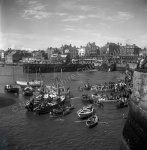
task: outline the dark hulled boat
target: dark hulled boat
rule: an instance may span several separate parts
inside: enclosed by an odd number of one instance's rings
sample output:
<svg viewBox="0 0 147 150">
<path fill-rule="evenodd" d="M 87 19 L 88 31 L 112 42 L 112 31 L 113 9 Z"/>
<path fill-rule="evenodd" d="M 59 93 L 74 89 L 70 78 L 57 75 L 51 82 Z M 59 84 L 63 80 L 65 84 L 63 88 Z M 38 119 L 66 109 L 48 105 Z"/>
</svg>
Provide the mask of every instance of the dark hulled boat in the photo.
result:
<svg viewBox="0 0 147 150">
<path fill-rule="evenodd" d="M 5 92 L 10 93 L 14 93 L 19 94 L 19 87 L 15 85 L 5 85 L 4 90 Z"/>
<path fill-rule="evenodd" d="M 126 102 L 118 101 L 116 105 L 117 110 L 118 109 L 121 108 L 128 107 L 128 102 Z"/>
<path fill-rule="evenodd" d="M 32 96 L 34 91 L 33 88 L 26 88 L 22 90 L 24 91 L 21 93 L 25 96 Z"/>
</svg>

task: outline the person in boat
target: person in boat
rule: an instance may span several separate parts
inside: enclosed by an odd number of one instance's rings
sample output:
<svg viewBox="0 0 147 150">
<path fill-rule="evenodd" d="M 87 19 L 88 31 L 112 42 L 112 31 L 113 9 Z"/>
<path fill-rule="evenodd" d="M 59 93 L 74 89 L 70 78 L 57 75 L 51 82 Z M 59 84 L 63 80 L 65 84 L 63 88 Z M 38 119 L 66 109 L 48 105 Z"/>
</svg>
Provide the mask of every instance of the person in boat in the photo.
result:
<svg viewBox="0 0 147 150">
<path fill-rule="evenodd" d="M 32 88 L 29 84 L 29 82 L 27 82 L 27 87 L 24 88 L 24 91 L 28 90 L 28 89 L 32 90 Z"/>
<path fill-rule="evenodd" d="M 85 88 L 89 88 L 89 82 L 86 83 L 88 84 L 84 84 L 85 86 Z"/>
<path fill-rule="evenodd" d="M 79 90 L 83 91 L 83 88 L 79 86 L 78 89 Z"/>
</svg>

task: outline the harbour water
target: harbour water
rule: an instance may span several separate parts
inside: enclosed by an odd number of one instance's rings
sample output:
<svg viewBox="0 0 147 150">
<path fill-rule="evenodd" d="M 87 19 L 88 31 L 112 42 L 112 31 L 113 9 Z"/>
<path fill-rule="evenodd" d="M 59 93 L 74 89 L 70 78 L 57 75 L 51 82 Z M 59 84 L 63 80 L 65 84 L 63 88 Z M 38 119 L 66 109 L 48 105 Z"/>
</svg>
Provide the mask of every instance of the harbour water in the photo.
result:
<svg viewBox="0 0 147 150">
<path fill-rule="evenodd" d="M 102 109 L 95 106 L 96 112 L 101 122 L 94 128 L 90 129 L 86 126 L 85 121 L 81 121 L 78 117 L 76 113 L 79 109 L 85 105 L 81 101 L 79 97 L 83 94 L 91 92 L 89 91 L 78 91 L 78 86 L 83 86 L 88 81 L 92 85 L 98 83 L 102 83 L 111 81 L 116 81 L 119 79 L 124 79 L 124 74 L 117 72 L 108 72 L 92 71 L 86 70 L 82 72 L 62 73 L 48 73 L 42 74 L 42 79 L 45 84 L 49 85 L 53 83 L 56 77 L 63 78 L 65 87 L 70 87 L 72 98 L 71 103 L 75 108 L 72 113 L 66 116 L 58 118 L 50 118 L 48 114 L 42 115 L 36 115 L 31 112 L 27 112 L 23 105 L 28 98 L 29 97 L 23 97 L 21 94 L 17 95 L 4 93 L 4 86 L 13 82 L 13 77 L 17 80 L 27 80 L 27 75 L 31 79 L 36 79 L 36 74 L 30 74 L 28 75 L 22 71 L 22 67 L 14 67 L 14 77 L 12 74 L 12 67 L 0 67 L 0 96 L 4 96 L 8 98 L 15 99 L 16 103 L 6 107 L 0 108 L 0 150 L 52 150 L 119 150 L 120 144 L 121 142 L 122 132 L 125 121 L 123 118 L 123 113 L 127 117 L 128 108 L 116 109 L 116 103 L 104 103 L 104 108 Z M 38 73 L 37 78 L 40 79 L 40 75 Z"/>
</svg>

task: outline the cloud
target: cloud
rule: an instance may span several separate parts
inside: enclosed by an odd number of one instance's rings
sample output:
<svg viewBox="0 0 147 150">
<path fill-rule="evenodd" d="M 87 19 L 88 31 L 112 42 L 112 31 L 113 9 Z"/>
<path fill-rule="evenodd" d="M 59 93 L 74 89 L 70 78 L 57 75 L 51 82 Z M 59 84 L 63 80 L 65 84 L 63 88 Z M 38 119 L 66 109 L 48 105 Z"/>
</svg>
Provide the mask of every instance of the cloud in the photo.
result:
<svg viewBox="0 0 147 150">
<path fill-rule="evenodd" d="M 40 3 L 37 1 L 29 1 L 28 4 L 28 8 L 23 11 L 22 16 L 24 19 L 28 19 L 33 18 L 40 19 L 47 18 L 51 16 L 51 13 L 45 11 L 45 7 L 47 6 Z"/>
<path fill-rule="evenodd" d="M 68 10 L 72 10 L 87 11 L 91 11 L 95 9 L 96 9 L 96 7 L 88 5 L 82 5 L 78 3 L 75 1 L 69 1 L 63 2 L 64 1 L 60 2 L 60 5 L 59 3 L 58 9 L 62 9 L 66 10 L 64 9 Z"/>
<path fill-rule="evenodd" d="M 72 31 L 75 29 L 71 28 L 66 28 L 63 30 L 67 30 Z"/>
<path fill-rule="evenodd" d="M 71 21 L 79 21 L 84 19 L 88 17 L 87 16 L 81 15 L 76 16 L 72 15 L 68 15 L 67 18 L 61 20 L 66 22 Z"/>
<path fill-rule="evenodd" d="M 22 14 L 21 12 L 21 17 L 23 17 L 25 19 L 32 19 L 30 18 L 41 19 L 50 18 L 54 16 L 57 16 L 62 17 L 67 15 L 67 13 L 59 12 L 54 13 L 52 12 L 47 11 L 46 8 L 48 5 L 45 5 L 44 3 L 44 5 L 37 1 L 29 1 L 27 5 L 27 9 L 23 10 Z"/>
<path fill-rule="evenodd" d="M 85 19 L 91 19 L 89 18 L 94 19 L 100 19 L 102 20 L 115 22 L 119 23 L 123 23 L 128 20 L 134 17 L 133 16 L 131 13 L 127 12 L 115 12 L 111 14 L 107 12 L 107 13 L 102 11 L 101 12 L 93 14 L 81 15 L 67 15 L 67 17 L 61 20 L 63 21 L 67 21 L 65 22 L 72 21 L 79 21 Z"/>
</svg>

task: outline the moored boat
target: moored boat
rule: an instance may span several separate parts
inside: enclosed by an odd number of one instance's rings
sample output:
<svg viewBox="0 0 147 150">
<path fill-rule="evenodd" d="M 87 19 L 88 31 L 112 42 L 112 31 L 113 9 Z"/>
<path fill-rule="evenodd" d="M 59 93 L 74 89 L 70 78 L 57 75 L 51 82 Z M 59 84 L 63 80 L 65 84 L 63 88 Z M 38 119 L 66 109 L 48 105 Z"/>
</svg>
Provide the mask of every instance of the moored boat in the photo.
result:
<svg viewBox="0 0 147 150">
<path fill-rule="evenodd" d="M 92 116 L 92 115 L 94 111 L 94 110 L 93 106 L 87 106 L 89 107 L 84 107 L 77 112 L 79 118 L 82 119 L 87 118 L 91 116 Z"/>
<path fill-rule="evenodd" d="M 4 90 L 5 92 L 10 93 L 14 93 L 19 94 L 19 87 L 15 85 L 9 84 L 11 85 L 5 85 Z"/>
<path fill-rule="evenodd" d="M 86 94 L 87 95 L 82 95 L 81 99 L 83 100 L 81 101 L 89 102 L 93 102 L 93 100 L 90 95 Z"/>
<path fill-rule="evenodd" d="M 33 88 L 29 87 L 25 87 L 27 88 L 23 89 L 22 94 L 25 96 L 32 96 L 34 91 Z"/>
<path fill-rule="evenodd" d="M 90 128 L 91 128 L 97 125 L 99 120 L 98 116 L 97 115 L 93 115 L 89 118 L 88 119 L 86 122 L 86 125 Z"/>
<path fill-rule="evenodd" d="M 118 109 L 121 108 L 128 107 L 128 102 L 124 102 L 120 101 L 116 104 L 116 108 Z"/>
<path fill-rule="evenodd" d="M 16 81 L 16 84 L 22 87 L 26 87 L 28 84 L 32 87 L 39 87 L 43 85 L 43 81 L 40 81 L 34 80 L 29 82 L 23 81 Z"/>
</svg>

